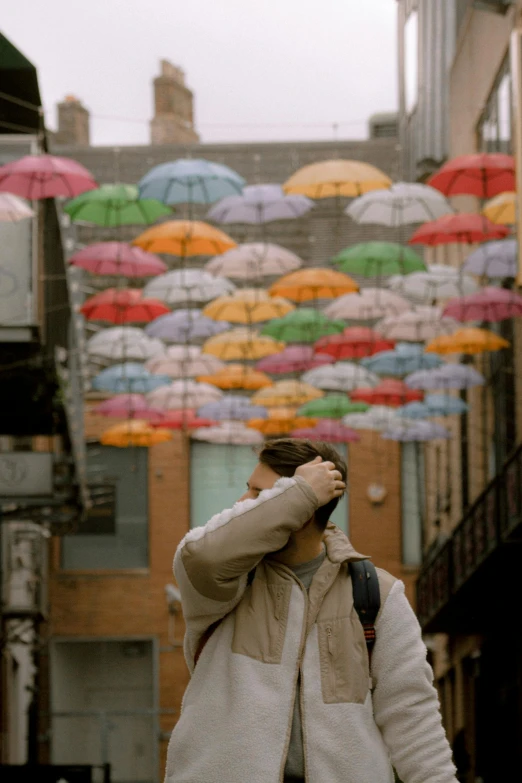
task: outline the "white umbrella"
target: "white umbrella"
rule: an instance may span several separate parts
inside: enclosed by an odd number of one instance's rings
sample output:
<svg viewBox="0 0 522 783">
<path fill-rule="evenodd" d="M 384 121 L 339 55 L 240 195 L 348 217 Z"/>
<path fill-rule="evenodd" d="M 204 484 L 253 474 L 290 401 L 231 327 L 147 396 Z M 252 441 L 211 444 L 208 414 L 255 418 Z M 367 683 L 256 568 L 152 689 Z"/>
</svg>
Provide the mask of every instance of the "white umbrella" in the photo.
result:
<svg viewBox="0 0 522 783">
<path fill-rule="evenodd" d="M 398 421 L 394 421 L 382 434 L 383 439 L 401 442 L 425 442 L 440 439 L 447 439 L 452 437 L 451 432 L 443 426 L 434 422 L 425 421 L 423 420 L 409 421 L 405 419 L 401 419 Z"/>
<path fill-rule="evenodd" d="M 405 276 L 397 275 L 390 277 L 387 282 L 389 288 L 401 295 L 422 304 L 428 304 L 435 300 L 442 300 L 475 293 L 479 290 L 479 286 L 471 276 L 462 273 L 461 269 L 439 264 L 429 265 L 426 272 L 415 272 Z"/>
<path fill-rule="evenodd" d="M 187 303 L 202 303 L 207 302 L 219 296 L 232 293 L 235 289 L 234 284 L 222 277 L 215 277 L 207 272 L 197 269 L 185 269 L 172 271 L 154 278 L 143 288 L 143 297 L 158 299 L 170 305 L 179 305 Z"/>
<path fill-rule="evenodd" d="M 147 401 L 152 408 L 157 408 L 163 410 L 173 410 L 185 408 L 198 408 L 208 403 L 217 401 L 222 397 L 223 393 L 214 386 L 204 383 L 199 383 L 192 380 L 177 380 L 169 385 L 161 386 L 151 392 L 147 396 Z"/>
<path fill-rule="evenodd" d="M 300 268 L 303 262 L 296 254 L 278 245 L 267 243 L 245 243 L 211 259 L 205 266 L 205 270 L 213 275 L 223 275 L 234 279 L 247 280 L 253 280 L 267 276 L 279 276 Z"/>
<path fill-rule="evenodd" d="M 398 415 L 395 409 L 385 406 L 376 405 L 371 407 L 363 413 L 353 413 L 345 415 L 342 420 L 343 424 L 348 427 L 355 429 L 359 429 L 381 431 L 387 430 L 395 421 L 399 421 Z"/>
<path fill-rule="evenodd" d="M 174 378 L 191 378 L 203 375 L 210 375 L 225 368 L 225 363 L 213 356 L 201 353 L 201 347 L 178 345 L 172 345 L 167 348 L 161 356 L 157 356 L 146 363 L 146 367 L 151 373 L 167 375 Z"/>
<path fill-rule="evenodd" d="M 242 422 L 230 421 L 223 421 L 219 425 L 196 429 L 191 432 L 191 437 L 196 440 L 219 444 L 244 445 L 256 445 L 262 443 L 264 439 L 262 434 L 256 430 L 245 426 Z"/>
<path fill-rule="evenodd" d="M 219 223 L 263 224 L 276 220 L 297 218 L 305 214 L 314 207 L 314 202 L 302 195 L 286 195 L 280 184 L 260 184 L 245 187 L 240 195 L 227 196 L 214 205 L 207 214 L 207 218 Z"/>
<path fill-rule="evenodd" d="M 359 365 L 349 362 L 337 362 L 337 363 L 315 368 L 306 372 L 302 376 L 302 381 L 317 388 L 326 390 L 350 392 L 358 388 L 373 387 L 379 383 L 379 377 L 375 374 L 366 370 Z"/>
<path fill-rule="evenodd" d="M 403 313 L 397 316 L 390 316 L 383 319 L 375 325 L 375 330 L 388 339 L 412 342 L 422 342 L 433 339 L 439 336 L 452 334 L 455 330 L 461 326 L 455 319 L 442 315 L 441 307 L 419 306 L 412 311 Z"/>
<path fill-rule="evenodd" d="M 87 353 L 91 357 L 116 361 L 144 361 L 162 354 L 166 348 L 160 339 L 148 337 L 141 328 L 125 326 L 118 326 L 101 330 L 90 338 L 87 342 Z"/>
<path fill-rule="evenodd" d="M 344 212 L 359 223 L 379 224 L 393 227 L 430 221 L 445 215 L 453 213 L 453 209 L 441 192 L 429 186 L 417 183 L 408 183 L 400 182 L 393 185 L 389 189 L 371 191 L 354 200 Z"/>
<path fill-rule="evenodd" d="M 0 194 L 0 222 L 17 222 L 34 216 L 34 212 L 23 199 L 11 193 L 4 192 Z"/>
<path fill-rule="evenodd" d="M 349 293 L 335 299 L 323 309 L 325 314 L 332 319 L 357 320 L 372 320 L 392 315 L 398 315 L 412 309 L 412 304 L 399 295 L 386 289 L 369 287 L 361 289 L 360 293 Z"/>
<path fill-rule="evenodd" d="M 411 388 L 426 390 L 432 390 L 441 389 L 445 390 L 454 389 L 462 390 L 476 386 L 484 385 L 486 381 L 483 375 L 470 365 L 454 364 L 448 364 L 441 367 L 429 370 L 421 370 L 413 373 L 405 378 L 405 383 Z"/>
</svg>

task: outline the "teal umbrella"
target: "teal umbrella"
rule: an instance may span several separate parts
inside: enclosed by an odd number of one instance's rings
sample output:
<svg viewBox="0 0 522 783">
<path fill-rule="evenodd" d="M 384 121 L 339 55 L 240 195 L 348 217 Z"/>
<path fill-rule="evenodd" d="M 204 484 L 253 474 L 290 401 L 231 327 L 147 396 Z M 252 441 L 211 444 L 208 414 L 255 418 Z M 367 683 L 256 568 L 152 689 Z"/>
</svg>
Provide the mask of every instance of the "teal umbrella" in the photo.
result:
<svg viewBox="0 0 522 783">
<path fill-rule="evenodd" d="M 342 332 L 345 326 L 344 321 L 330 319 L 322 313 L 312 308 L 298 308 L 281 318 L 274 319 L 267 323 L 261 330 L 261 334 L 270 336 L 278 340 L 289 343 L 313 343 L 321 337 Z"/>
<path fill-rule="evenodd" d="M 347 274 L 368 277 L 390 276 L 400 274 L 407 274 L 417 271 L 425 271 L 426 267 L 421 257 L 408 247 L 392 242 L 382 242 L 375 241 L 358 244 L 344 249 L 332 259 L 332 263 L 338 266 L 340 270 Z"/>
<path fill-rule="evenodd" d="M 73 221 L 89 223 L 102 227 L 117 227 L 125 225 L 151 225 L 163 216 L 172 215 L 172 210 L 156 199 L 139 199 L 138 186 L 127 184 L 106 184 L 97 189 L 83 193 L 69 202 L 64 209 Z"/>
<path fill-rule="evenodd" d="M 352 402 L 346 394 L 330 394 L 320 398 L 306 403 L 299 408 L 297 414 L 304 417 L 337 419 L 352 413 L 363 413 L 371 407 L 365 403 Z"/>
</svg>

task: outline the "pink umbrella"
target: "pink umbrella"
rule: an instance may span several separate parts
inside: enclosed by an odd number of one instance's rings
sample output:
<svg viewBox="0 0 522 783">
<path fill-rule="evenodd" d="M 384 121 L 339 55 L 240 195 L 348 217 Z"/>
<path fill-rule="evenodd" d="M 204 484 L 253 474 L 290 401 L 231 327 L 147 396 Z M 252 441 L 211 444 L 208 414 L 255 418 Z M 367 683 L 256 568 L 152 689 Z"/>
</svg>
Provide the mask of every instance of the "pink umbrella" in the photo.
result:
<svg viewBox="0 0 522 783">
<path fill-rule="evenodd" d="M 89 190 L 97 189 L 98 185 L 88 170 L 76 161 L 47 154 L 26 156 L 0 167 L 0 191 L 9 192 L 28 199 L 35 199 L 52 198 L 62 196 L 71 198 Z"/>
<path fill-rule="evenodd" d="M 177 410 L 165 411 L 161 420 L 153 422 L 153 426 L 169 429 L 193 429 L 216 426 L 217 422 L 211 419 L 198 416 L 195 409 L 179 409 Z"/>
<path fill-rule="evenodd" d="M 127 277 L 142 277 L 159 275 L 167 271 L 167 265 L 156 256 L 141 249 L 122 242 L 111 241 L 95 243 L 77 252 L 70 258 L 69 263 L 74 266 L 80 267 L 94 274 L 103 275 L 115 275 Z"/>
<path fill-rule="evenodd" d="M 495 322 L 514 317 L 522 316 L 522 297 L 510 290 L 489 286 L 474 294 L 455 298 L 448 302 L 443 311 L 443 315 L 448 315 L 460 321 L 476 321 Z"/>
<path fill-rule="evenodd" d="M 152 408 L 148 404 L 144 396 L 136 393 L 130 393 L 128 394 L 121 394 L 106 400 L 94 407 L 93 412 L 100 415 L 113 417 L 136 418 L 147 420 L 151 422 L 160 422 L 164 417 L 162 412 Z"/>
<path fill-rule="evenodd" d="M 315 427 L 298 429 L 291 432 L 291 436 L 297 438 L 304 438 L 312 440 L 319 440 L 333 443 L 354 442 L 360 440 L 360 434 L 351 428 L 344 426 L 340 421 L 329 419 L 321 419 Z"/>
<path fill-rule="evenodd" d="M 275 374 L 283 374 L 297 372 L 303 372 L 310 369 L 332 363 L 334 361 L 333 357 L 325 354 L 318 353 L 314 353 L 314 347 L 307 345 L 292 345 L 285 348 L 282 352 L 263 358 L 256 365 L 256 369 L 265 372 Z"/>
</svg>

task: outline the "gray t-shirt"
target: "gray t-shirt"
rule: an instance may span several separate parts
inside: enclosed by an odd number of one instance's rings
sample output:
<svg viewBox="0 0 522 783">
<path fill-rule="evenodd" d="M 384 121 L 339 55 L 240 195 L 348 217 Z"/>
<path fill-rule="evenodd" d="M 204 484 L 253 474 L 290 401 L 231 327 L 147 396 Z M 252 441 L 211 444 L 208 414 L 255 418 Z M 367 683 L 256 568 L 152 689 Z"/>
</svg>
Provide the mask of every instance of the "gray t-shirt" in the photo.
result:
<svg viewBox="0 0 522 783">
<path fill-rule="evenodd" d="M 304 759 L 300 707 L 300 674 L 299 676 L 295 700 L 290 743 L 285 768 L 284 783 L 304 783 L 305 779 Z M 289 566 L 308 591 L 311 585 L 313 577 L 323 562 L 326 554 L 323 546 L 323 552 L 317 557 L 312 560 L 296 566 Z"/>
</svg>

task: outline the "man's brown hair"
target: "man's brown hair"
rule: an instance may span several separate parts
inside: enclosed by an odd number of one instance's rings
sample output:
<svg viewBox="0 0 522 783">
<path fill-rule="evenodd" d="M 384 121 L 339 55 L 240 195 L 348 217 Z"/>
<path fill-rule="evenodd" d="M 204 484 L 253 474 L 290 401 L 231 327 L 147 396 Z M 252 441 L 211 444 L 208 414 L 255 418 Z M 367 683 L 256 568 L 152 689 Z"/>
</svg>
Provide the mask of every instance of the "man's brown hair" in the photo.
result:
<svg viewBox="0 0 522 783">
<path fill-rule="evenodd" d="M 257 451 L 259 461 L 270 468 L 280 476 L 292 477 L 299 466 L 311 461 L 319 456 L 325 461 L 331 461 L 341 474 L 343 480 L 346 484 L 347 474 L 347 465 L 339 453 L 329 443 L 321 441 L 311 441 L 307 439 L 281 438 L 267 441 Z M 324 530 L 331 515 L 339 502 L 339 498 L 335 498 L 323 506 L 318 508 L 315 513 L 315 523 L 320 530 Z"/>
</svg>

